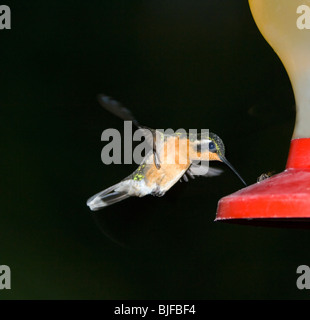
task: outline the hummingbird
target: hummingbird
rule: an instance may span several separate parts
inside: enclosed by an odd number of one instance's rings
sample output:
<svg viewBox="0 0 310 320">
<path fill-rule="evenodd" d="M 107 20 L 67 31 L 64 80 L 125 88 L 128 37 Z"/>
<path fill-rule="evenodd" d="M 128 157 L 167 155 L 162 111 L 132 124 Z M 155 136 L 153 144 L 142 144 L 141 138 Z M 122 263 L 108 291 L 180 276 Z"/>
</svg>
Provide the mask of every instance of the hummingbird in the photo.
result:
<svg viewBox="0 0 310 320">
<path fill-rule="evenodd" d="M 221 174 L 223 170 L 216 168 L 208 167 L 210 161 L 219 161 L 225 163 L 239 178 L 246 187 L 247 185 L 239 174 L 225 157 L 225 147 L 223 142 L 219 136 L 211 132 L 196 134 L 184 132 L 175 132 L 171 134 L 163 133 L 157 130 L 144 126 L 140 125 L 129 109 L 125 108 L 121 103 L 105 95 L 99 94 L 98 100 L 102 107 L 125 121 L 132 121 L 134 126 L 143 131 L 146 141 L 152 146 L 150 151 L 146 155 L 136 170 L 127 177 L 118 183 L 94 195 L 87 200 L 87 205 L 92 211 L 96 211 L 130 197 L 142 197 L 147 195 L 151 195 L 161 197 L 174 185 L 179 181 L 183 181 L 188 182 L 188 177 L 193 179 L 197 176 L 213 177 Z M 169 147 L 176 146 L 176 151 L 172 155 L 168 153 Z"/>
</svg>

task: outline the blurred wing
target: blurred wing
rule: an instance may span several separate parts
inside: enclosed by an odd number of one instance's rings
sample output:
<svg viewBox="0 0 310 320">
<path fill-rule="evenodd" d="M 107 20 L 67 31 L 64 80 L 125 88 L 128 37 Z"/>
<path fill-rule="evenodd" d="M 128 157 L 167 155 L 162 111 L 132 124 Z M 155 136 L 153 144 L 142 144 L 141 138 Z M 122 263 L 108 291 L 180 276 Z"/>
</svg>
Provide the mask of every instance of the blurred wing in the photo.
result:
<svg viewBox="0 0 310 320">
<path fill-rule="evenodd" d="M 132 121 L 133 124 L 142 131 L 142 133 L 145 138 L 147 143 L 152 149 L 154 153 L 154 162 L 158 170 L 160 167 L 160 162 L 159 157 L 156 151 L 156 147 L 154 141 L 156 134 L 156 130 L 152 129 L 145 126 L 141 126 L 135 118 L 129 109 L 125 108 L 121 103 L 104 94 L 99 94 L 97 97 L 99 102 L 102 107 L 116 116 L 126 121 Z"/>
<path fill-rule="evenodd" d="M 187 171 L 186 173 L 192 177 L 197 176 L 212 177 L 220 175 L 223 171 L 223 170 L 216 168 L 208 167 L 208 165 L 206 163 L 204 166 L 204 162 L 199 163 L 201 164 L 193 163 Z"/>
<path fill-rule="evenodd" d="M 101 106 L 116 116 L 126 121 L 132 121 L 135 126 L 140 127 L 138 122 L 133 115 L 130 110 L 126 108 L 119 102 L 103 94 L 99 94 L 97 97 L 99 102 Z"/>
<path fill-rule="evenodd" d="M 153 150 L 154 147 L 155 139 L 156 135 L 155 134 L 155 130 L 152 129 L 144 126 L 139 126 L 139 132 L 140 130 L 144 137 L 146 142 L 150 145 Z"/>
</svg>

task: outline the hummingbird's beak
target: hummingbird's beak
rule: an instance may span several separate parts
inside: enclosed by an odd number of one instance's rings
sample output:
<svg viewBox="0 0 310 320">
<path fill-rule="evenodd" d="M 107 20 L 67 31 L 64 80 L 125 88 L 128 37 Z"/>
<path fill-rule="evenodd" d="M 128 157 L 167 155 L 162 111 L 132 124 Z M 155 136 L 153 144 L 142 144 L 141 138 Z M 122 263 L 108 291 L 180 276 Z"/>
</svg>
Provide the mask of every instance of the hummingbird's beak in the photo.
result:
<svg viewBox="0 0 310 320">
<path fill-rule="evenodd" d="M 246 183 L 239 174 L 230 163 L 225 157 L 221 156 L 219 156 L 220 160 L 228 166 L 239 178 L 243 183 L 246 187 L 247 185 Z"/>
</svg>

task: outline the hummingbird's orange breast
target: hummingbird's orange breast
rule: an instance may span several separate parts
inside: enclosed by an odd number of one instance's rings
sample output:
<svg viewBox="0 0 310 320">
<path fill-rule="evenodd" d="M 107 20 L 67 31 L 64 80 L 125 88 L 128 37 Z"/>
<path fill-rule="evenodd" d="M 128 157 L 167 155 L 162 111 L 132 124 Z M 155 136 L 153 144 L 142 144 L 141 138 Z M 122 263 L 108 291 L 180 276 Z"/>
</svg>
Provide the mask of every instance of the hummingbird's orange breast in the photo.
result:
<svg viewBox="0 0 310 320">
<path fill-rule="evenodd" d="M 187 139 L 181 139 L 178 137 L 171 136 L 166 140 L 158 151 L 159 153 L 160 165 L 160 169 L 157 169 L 154 163 L 150 166 L 145 175 L 146 181 L 147 186 L 151 186 L 155 183 L 159 186 L 164 188 L 167 185 L 171 184 L 174 180 L 178 180 L 189 167 L 191 163 L 189 157 L 189 150 L 188 145 L 189 143 Z"/>
</svg>

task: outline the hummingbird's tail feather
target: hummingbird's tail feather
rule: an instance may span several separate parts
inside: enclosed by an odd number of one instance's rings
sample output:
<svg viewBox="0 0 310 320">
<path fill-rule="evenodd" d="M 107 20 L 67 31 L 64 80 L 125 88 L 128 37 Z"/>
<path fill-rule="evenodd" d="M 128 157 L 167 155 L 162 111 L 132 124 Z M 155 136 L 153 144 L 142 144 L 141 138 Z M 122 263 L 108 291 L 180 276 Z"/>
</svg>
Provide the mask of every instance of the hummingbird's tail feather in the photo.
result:
<svg viewBox="0 0 310 320">
<path fill-rule="evenodd" d="M 117 184 L 112 186 L 96 194 L 87 200 L 87 204 L 92 211 L 96 211 L 102 208 L 113 204 L 123 200 L 131 196 L 128 193 L 124 192 L 114 191 L 119 187 L 120 183 Z"/>
</svg>

